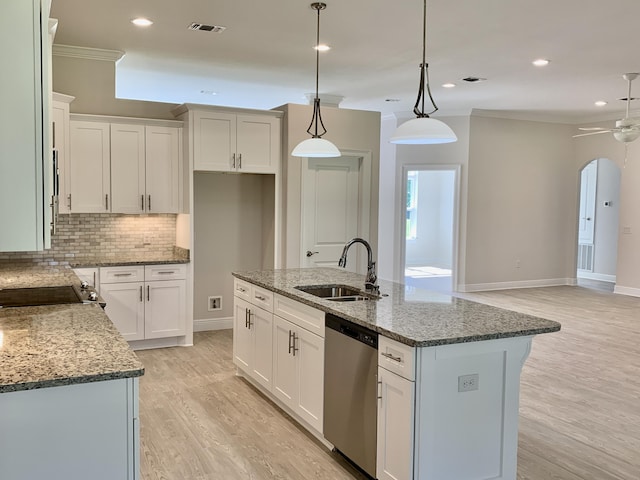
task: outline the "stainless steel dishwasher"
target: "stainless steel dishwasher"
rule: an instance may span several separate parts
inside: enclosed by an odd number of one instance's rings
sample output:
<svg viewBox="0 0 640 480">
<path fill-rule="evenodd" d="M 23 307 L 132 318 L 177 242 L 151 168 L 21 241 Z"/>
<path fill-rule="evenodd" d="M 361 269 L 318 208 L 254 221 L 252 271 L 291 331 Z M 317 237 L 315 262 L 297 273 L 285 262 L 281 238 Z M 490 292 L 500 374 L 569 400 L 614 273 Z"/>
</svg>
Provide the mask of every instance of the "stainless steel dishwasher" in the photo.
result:
<svg viewBox="0 0 640 480">
<path fill-rule="evenodd" d="M 377 416 L 377 364 L 378 334 L 370 330 L 332 315 L 326 313 L 325 330 L 324 420 L 324 436 L 341 453 L 372 477 L 376 478 Z"/>
</svg>

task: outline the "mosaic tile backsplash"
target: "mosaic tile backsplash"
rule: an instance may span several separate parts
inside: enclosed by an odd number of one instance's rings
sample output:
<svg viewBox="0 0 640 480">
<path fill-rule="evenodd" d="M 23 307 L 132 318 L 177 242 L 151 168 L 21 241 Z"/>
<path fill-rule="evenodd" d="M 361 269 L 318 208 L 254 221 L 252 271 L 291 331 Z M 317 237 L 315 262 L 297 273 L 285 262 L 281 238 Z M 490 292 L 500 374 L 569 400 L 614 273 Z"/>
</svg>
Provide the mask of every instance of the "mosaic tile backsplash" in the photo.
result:
<svg viewBox="0 0 640 480">
<path fill-rule="evenodd" d="M 100 256 L 107 258 L 120 255 L 124 253 L 166 256 L 174 253 L 176 222 L 176 214 L 127 215 L 123 214 L 102 214 L 75 214 L 59 215 L 57 233 L 52 236 L 52 248 L 43 252 L 0 252 L 0 264 L 8 264 L 30 262 L 36 265 L 64 265 L 86 258 Z"/>
</svg>

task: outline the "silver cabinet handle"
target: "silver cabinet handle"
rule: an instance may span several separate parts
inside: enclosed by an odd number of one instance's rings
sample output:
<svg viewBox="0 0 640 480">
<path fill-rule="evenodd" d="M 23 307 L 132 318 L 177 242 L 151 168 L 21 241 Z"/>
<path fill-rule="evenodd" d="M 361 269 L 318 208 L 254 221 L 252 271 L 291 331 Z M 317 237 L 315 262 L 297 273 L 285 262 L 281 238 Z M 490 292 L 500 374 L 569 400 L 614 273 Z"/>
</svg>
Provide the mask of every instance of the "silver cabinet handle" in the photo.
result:
<svg viewBox="0 0 640 480">
<path fill-rule="evenodd" d="M 382 400 L 382 381 L 378 380 L 377 382 L 378 392 L 377 398 L 378 400 Z"/>
<path fill-rule="evenodd" d="M 96 273 L 94 270 L 93 275 L 93 285 L 95 289 L 96 286 Z"/>
<path fill-rule="evenodd" d="M 247 292 L 245 291 L 247 290 L 242 287 L 237 287 L 237 290 L 243 293 Z"/>
<path fill-rule="evenodd" d="M 312 251 L 308 250 L 306 252 L 306 256 L 309 257 L 314 256 L 312 255 L 317 254 L 320 252 L 316 251 Z"/>
<path fill-rule="evenodd" d="M 109 210 L 109 194 L 105 194 L 105 209 L 108 210 Z"/>
<path fill-rule="evenodd" d="M 144 196 L 145 195 L 141 194 L 141 210 L 144 211 Z"/>
<path fill-rule="evenodd" d="M 131 272 L 128 272 L 124 273 L 114 273 L 113 275 L 116 277 L 120 277 L 131 276 L 132 274 Z"/>
<path fill-rule="evenodd" d="M 148 211 L 151 211 L 152 210 L 151 203 L 151 196 L 149 193 L 148 198 Z"/>
<path fill-rule="evenodd" d="M 150 301 L 150 287 L 151 286 L 147 285 L 147 301 Z"/>
<path fill-rule="evenodd" d="M 139 301 L 142 302 L 143 302 L 143 288 L 144 287 L 140 286 L 140 290 Z"/>
<path fill-rule="evenodd" d="M 295 358 L 296 354 L 296 353 L 299 349 L 300 348 L 296 347 L 296 342 L 299 338 L 294 331 L 293 336 L 293 344 L 292 353 Z"/>
<path fill-rule="evenodd" d="M 72 195 L 70 194 L 68 194 L 68 205 L 69 211 L 71 211 L 72 201 Z"/>
<path fill-rule="evenodd" d="M 236 167 L 236 155 L 234 152 L 232 155 L 232 166 L 234 170 Z"/>
<path fill-rule="evenodd" d="M 242 167 L 242 154 L 238 154 L 238 168 L 241 169 Z"/>
<path fill-rule="evenodd" d="M 160 271 L 156 273 L 162 275 L 167 274 L 173 274 L 177 272 L 174 271 Z"/>
<path fill-rule="evenodd" d="M 267 298 L 261 295 L 256 294 L 255 297 L 257 299 L 261 301 L 265 301 L 266 299 Z"/>
<path fill-rule="evenodd" d="M 380 354 L 384 357 L 397 362 L 400 363 L 402 362 L 402 358 L 398 356 L 398 357 L 395 356 L 389 353 L 383 352 Z"/>
<path fill-rule="evenodd" d="M 254 315 L 251 310 L 252 309 L 248 309 L 248 327 L 250 330 L 252 326 L 252 322 L 251 319 L 252 315 Z"/>
<path fill-rule="evenodd" d="M 290 329 L 289 332 L 289 340 L 288 349 L 288 353 L 291 354 L 292 347 L 292 343 L 293 333 Z"/>
</svg>

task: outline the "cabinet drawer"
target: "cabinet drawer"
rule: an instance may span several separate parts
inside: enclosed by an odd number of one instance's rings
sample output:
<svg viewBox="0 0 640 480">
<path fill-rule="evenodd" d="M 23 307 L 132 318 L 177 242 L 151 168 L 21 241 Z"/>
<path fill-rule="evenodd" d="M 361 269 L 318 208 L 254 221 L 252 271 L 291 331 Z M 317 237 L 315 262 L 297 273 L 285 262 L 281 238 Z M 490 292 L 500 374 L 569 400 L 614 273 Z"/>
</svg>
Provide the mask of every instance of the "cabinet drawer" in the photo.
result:
<svg viewBox="0 0 640 480">
<path fill-rule="evenodd" d="M 116 267 L 100 267 L 100 283 L 103 284 L 124 283 L 131 282 L 144 282 L 144 266 L 120 266 Z"/>
<path fill-rule="evenodd" d="M 325 335 L 325 313 L 312 307 L 275 293 L 274 300 L 274 308 L 273 313 L 323 338 Z"/>
<path fill-rule="evenodd" d="M 407 379 L 413 381 L 415 380 L 415 348 L 401 343 L 381 335 L 379 336 L 378 359 L 378 365 Z"/>
<path fill-rule="evenodd" d="M 250 302 L 255 305 L 266 310 L 271 313 L 273 312 L 273 292 L 251 284 L 251 295 Z"/>
<path fill-rule="evenodd" d="M 149 265 L 145 266 L 145 281 L 171 280 L 178 280 L 186 278 L 186 265 L 182 264 L 168 264 L 164 265 Z"/>
<path fill-rule="evenodd" d="M 234 281 L 234 295 L 238 297 L 246 300 L 251 302 L 251 284 L 242 280 L 236 278 Z"/>
</svg>

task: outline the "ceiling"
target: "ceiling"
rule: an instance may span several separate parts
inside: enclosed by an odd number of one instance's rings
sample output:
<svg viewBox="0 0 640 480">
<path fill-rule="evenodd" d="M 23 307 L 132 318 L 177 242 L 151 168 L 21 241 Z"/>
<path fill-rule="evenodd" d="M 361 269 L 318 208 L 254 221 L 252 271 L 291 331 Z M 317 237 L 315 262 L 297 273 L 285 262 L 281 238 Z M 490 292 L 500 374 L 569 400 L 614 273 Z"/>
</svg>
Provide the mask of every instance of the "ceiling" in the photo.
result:
<svg viewBox="0 0 640 480">
<path fill-rule="evenodd" d="M 619 99 L 627 96 L 627 86 L 621 74 L 640 71 L 637 32 L 640 15 L 639 0 L 428 0 L 427 53 L 433 95 L 440 109 L 438 115 L 466 115 L 473 109 L 497 111 L 515 117 L 571 123 L 584 123 L 621 116 L 625 106 Z M 55 44 L 124 51 L 126 55 L 117 64 L 117 97 L 178 103 L 185 102 L 268 109 L 287 103 L 306 103 L 305 95 L 315 90 L 315 40 L 316 14 L 307 0 L 53 0 L 51 16 L 59 21 Z M 333 49 L 320 55 L 320 94 L 343 95 L 342 108 L 373 110 L 408 118 L 417 94 L 422 44 L 422 2 L 418 0 L 326 0 L 327 9 L 321 12 L 320 38 Z M 193 22 L 227 27 L 223 33 L 192 31 L 186 27 Z M 134 27 L 130 20 L 143 15 L 155 23 L 147 28 Z M 547 67 L 534 67 L 530 62 L 538 57 L 552 60 Z M 468 83 L 460 79 L 470 76 L 487 78 L 484 82 Z M 446 82 L 457 83 L 456 88 L 444 89 L 441 85 Z M 594 107 L 596 99 L 609 102 L 605 107 Z M 632 92 L 640 98 L 640 79 Z"/>
</svg>

